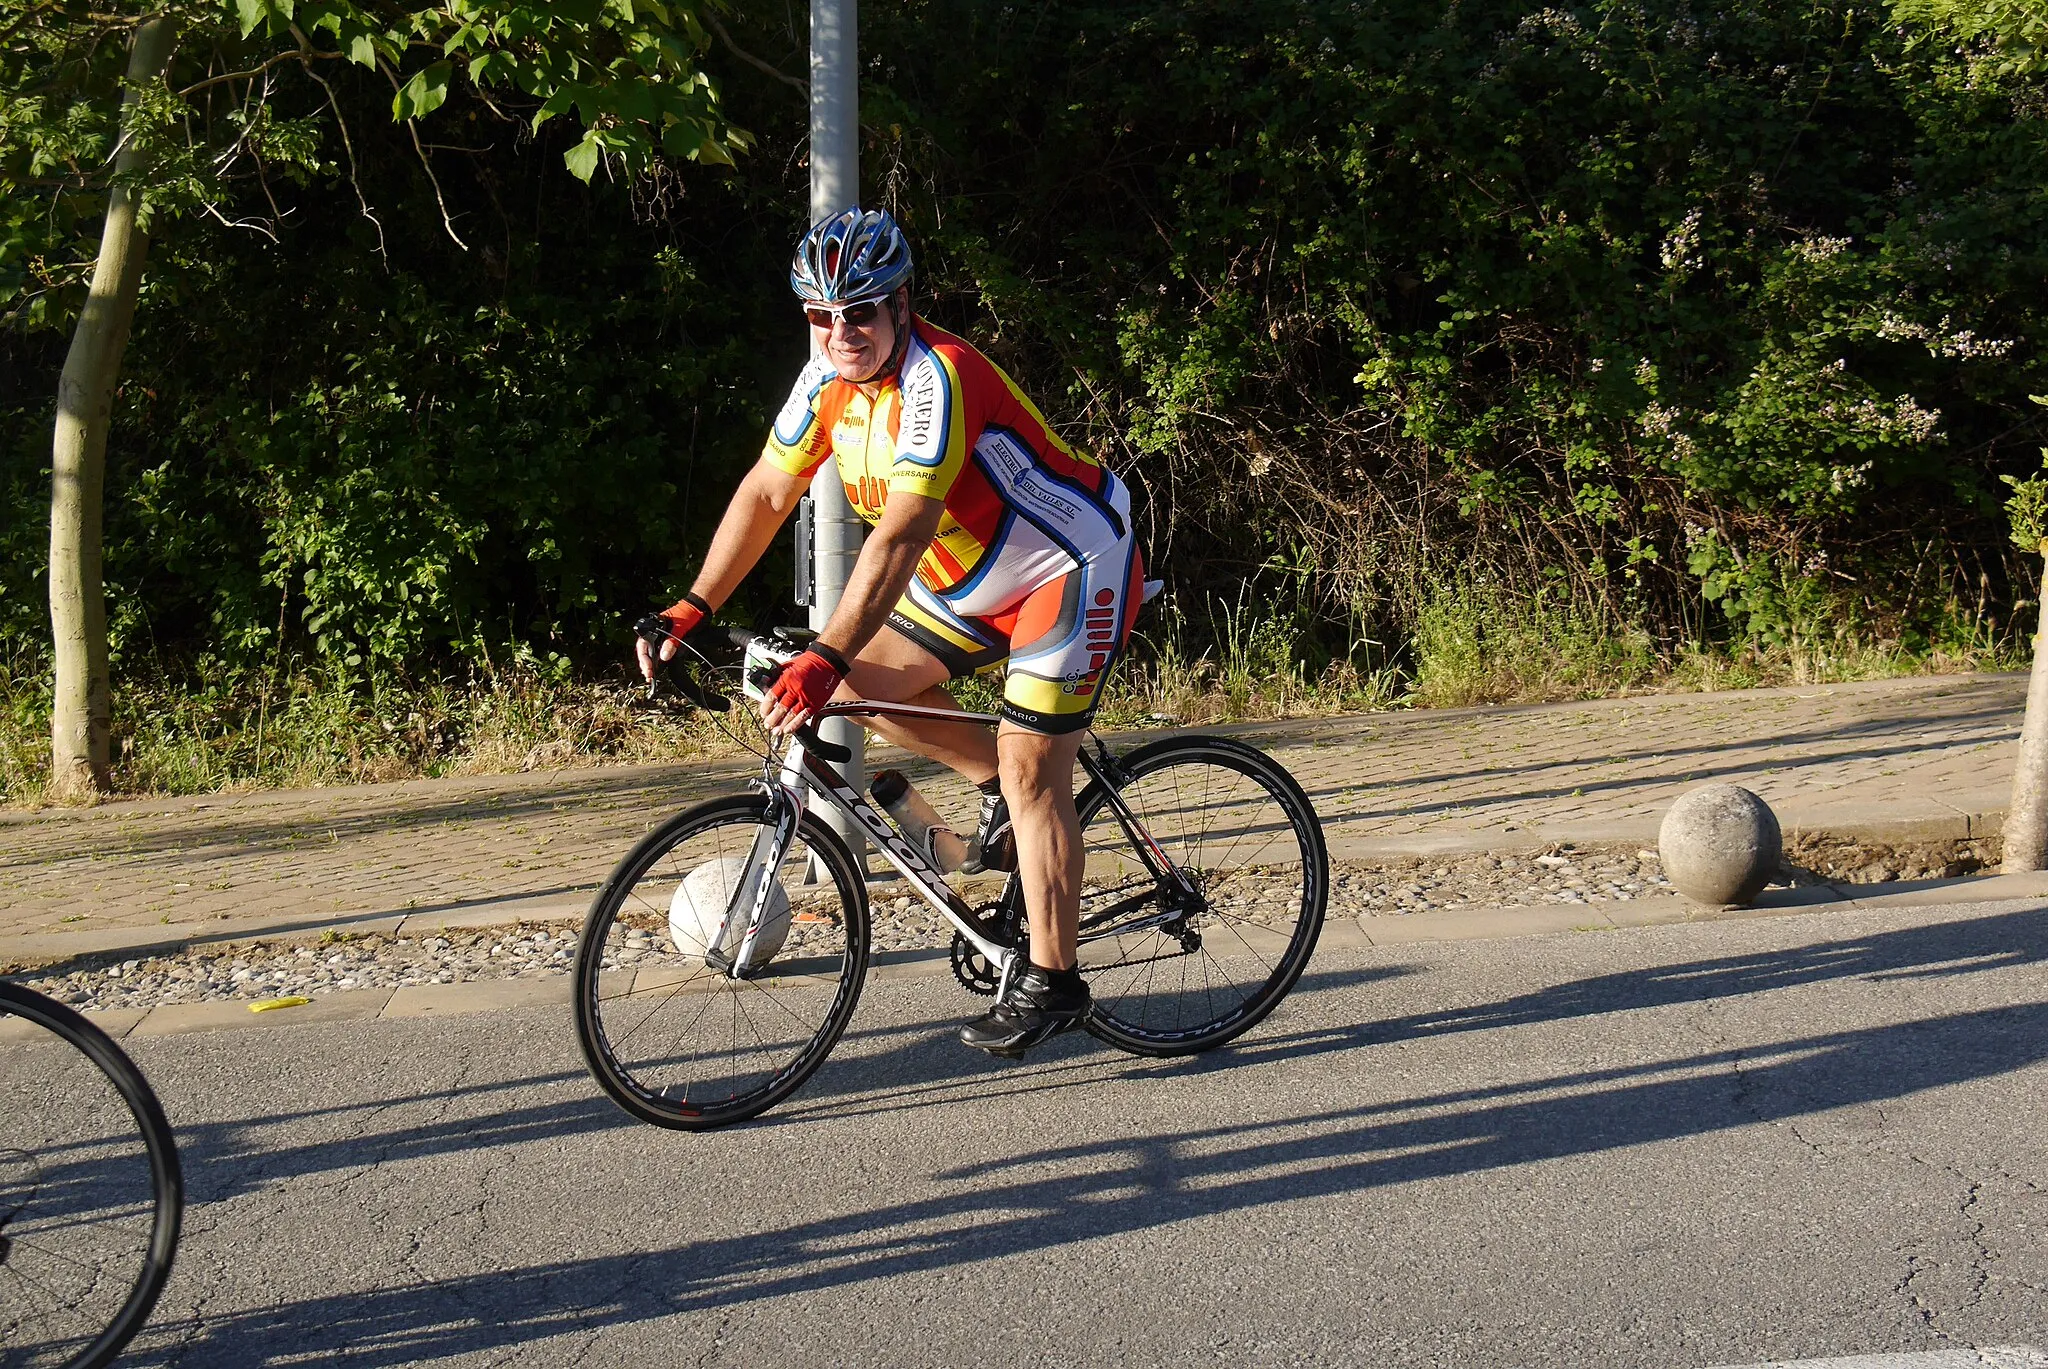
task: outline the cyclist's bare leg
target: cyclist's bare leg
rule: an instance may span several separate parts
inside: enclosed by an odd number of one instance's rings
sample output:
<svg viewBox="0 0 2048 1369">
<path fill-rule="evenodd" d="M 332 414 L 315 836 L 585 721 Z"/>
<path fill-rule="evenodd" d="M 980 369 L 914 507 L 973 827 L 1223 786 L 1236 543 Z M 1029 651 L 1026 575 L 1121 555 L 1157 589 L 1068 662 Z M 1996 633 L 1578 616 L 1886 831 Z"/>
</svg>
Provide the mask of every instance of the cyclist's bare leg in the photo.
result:
<svg viewBox="0 0 2048 1369">
<path fill-rule="evenodd" d="M 1084 858 L 1073 788 L 1074 769 L 1084 732 L 1045 736 L 1005 721 L 997 734 L 1002 784 L 1015 834 L 1017 866 L 1025 901 L 1033 961 L 1050 970 L 1068 970 L 1076 965 L 1079 903 Z"/>
<path fill-rule="evenodd" d="M 946 666 L 922 646 L 899 633 L 885 629 L 877 633 L 850 663 L 851 672 L 834 697 L 841 699 L 861 698 L 959 711 L 959 706 L 942 687 L 951 675 Z M 870 718 L 861 721 L 887 740 L 947 765 L 978 786 L 998 775 L 997 740 L 986 726 L 888 718 Z"/>
</svg>

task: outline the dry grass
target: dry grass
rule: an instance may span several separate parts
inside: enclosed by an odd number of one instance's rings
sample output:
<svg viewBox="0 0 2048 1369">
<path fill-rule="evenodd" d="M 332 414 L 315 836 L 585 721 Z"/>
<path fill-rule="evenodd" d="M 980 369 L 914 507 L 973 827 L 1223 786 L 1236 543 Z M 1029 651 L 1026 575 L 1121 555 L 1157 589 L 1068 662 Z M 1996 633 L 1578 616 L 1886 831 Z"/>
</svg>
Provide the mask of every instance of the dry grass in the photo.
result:
<svg viewBox="0 0 2048 1369">
<path fill-rule="evenodd" d="M 1842 631 L 1781 644 L 1660 652 L 1644 633 L 1617 633 L 1555 604 L 1518 602 L 1469 588 L 1441 594 L 1425 610 L 1401 663 L 1369 670 L 1342 659 L 1312 672 L 1300 634 L 1301 610 L 1255 614 L 1241 604 L 1212 615 L 1205 649 L 1191 649 L 1184 619 L 1169 609 L 1161 616 L 1170 628 L 1140 642 L 1107 683 L 1099 718 L 1106 729 L 1320 716 L 1403 707 L 1444 707 L 1784 685 L 2022 667 L 2028 658 L 2011 644 L 1968 642 L 1914 651 L 1899 642 L 1863 642 Z M 640 689 L 621 679 L 591 682 L 557 679 L 516 667 L 424 684 L 333 684 L 302 670 L 285 679 L 210 685 L 188 690 L 116 681 L 115 785 L 123 795 L 178 794 L 390 781 L 432 776 L 494 774 L 735 754 L 738 746 L 702 711 L 648 707 Z M 35 807 L 43 802 L 48 760 L 48 682 L 0 667 L 0 804 Z M 983 676 L 956 689 L 968 707 L 994 709 L 1000 683 Z"/>
</svg>

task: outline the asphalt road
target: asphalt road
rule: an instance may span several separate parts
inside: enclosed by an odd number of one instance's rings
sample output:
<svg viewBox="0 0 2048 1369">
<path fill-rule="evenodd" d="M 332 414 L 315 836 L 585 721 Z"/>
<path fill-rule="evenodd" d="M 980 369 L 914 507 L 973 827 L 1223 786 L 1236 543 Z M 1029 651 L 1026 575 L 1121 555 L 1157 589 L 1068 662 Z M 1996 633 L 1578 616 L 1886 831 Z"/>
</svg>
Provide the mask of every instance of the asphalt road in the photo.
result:
<svg viewBox="0 0 2048 1369">
<path fill-rule="evenodd" d="M 951 1025 L 976 1006 L 946 978 L 871 984 L 846 1044 L 804 1092 L 760 1123 L 710 1136 L 677 1135 L 628 1122 L 583 1076 L 565 1011 L 217 1032 L 129 1043 L 178 1123 L 193 1197 L 180 1267 L 132 1363 L 198 1369 L 251 1365 L 1330 1364 L 1500 1366 L 1698 1366 L 2048 1342 L 2048 911 L 2006 907 L 1855 913 L 1320 954 L 1298 994 L 1241 1046 L 1187 1062 L 1142 1061 L 1069 1037 L 1014 1065 L 980 1059 L 950 1041 Z M 1904 1363 L 1977 1363 L 1950 1353 Z"/>
</svg>

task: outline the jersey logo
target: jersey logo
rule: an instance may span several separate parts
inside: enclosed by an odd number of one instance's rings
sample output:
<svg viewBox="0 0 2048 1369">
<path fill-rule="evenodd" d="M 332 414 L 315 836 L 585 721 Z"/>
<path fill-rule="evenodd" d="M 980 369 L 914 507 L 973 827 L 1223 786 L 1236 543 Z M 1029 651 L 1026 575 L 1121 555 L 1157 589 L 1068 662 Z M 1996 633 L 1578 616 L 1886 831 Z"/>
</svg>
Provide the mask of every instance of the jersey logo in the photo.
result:
<svg viewBox="0 0 2048 1369">
<path fill-rule="evenodd" d="M 938 359 L 928 352 L 913 365 L 907 367 L 901 383 L 902 404 L 898 425 L 898 459 L 923 466 L 941 465 L 948 420 L 946 387 Z"/>
</svg>

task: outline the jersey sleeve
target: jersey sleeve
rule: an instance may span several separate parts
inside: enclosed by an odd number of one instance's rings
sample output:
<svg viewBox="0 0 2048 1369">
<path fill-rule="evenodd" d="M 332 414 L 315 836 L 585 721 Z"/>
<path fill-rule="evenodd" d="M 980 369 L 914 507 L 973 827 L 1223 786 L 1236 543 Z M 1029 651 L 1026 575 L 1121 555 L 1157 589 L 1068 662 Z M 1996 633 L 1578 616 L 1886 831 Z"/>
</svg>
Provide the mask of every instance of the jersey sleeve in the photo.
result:
<svg viewBox="0 0 2048 1369">
<path fill-rule="evenodd" d="M 794 476 L 811 477 L 832 452 L 829 426 L 821 420 L 822 394 L 836 375 L 830 362 L 821 356 L 812 359 L 801 372 L 775 421 L 762 456 L 772 465 Z"/>
<path fill-rule="evenodd" d="M 906 362 L 900 385 L 902 409 L 897 428 L 897 442 L 889 480 L 889 489 L 944 500 L 958 478 L 980 433 L 958 366 L 937 347 L 918 346 Z"/>
</svg>

